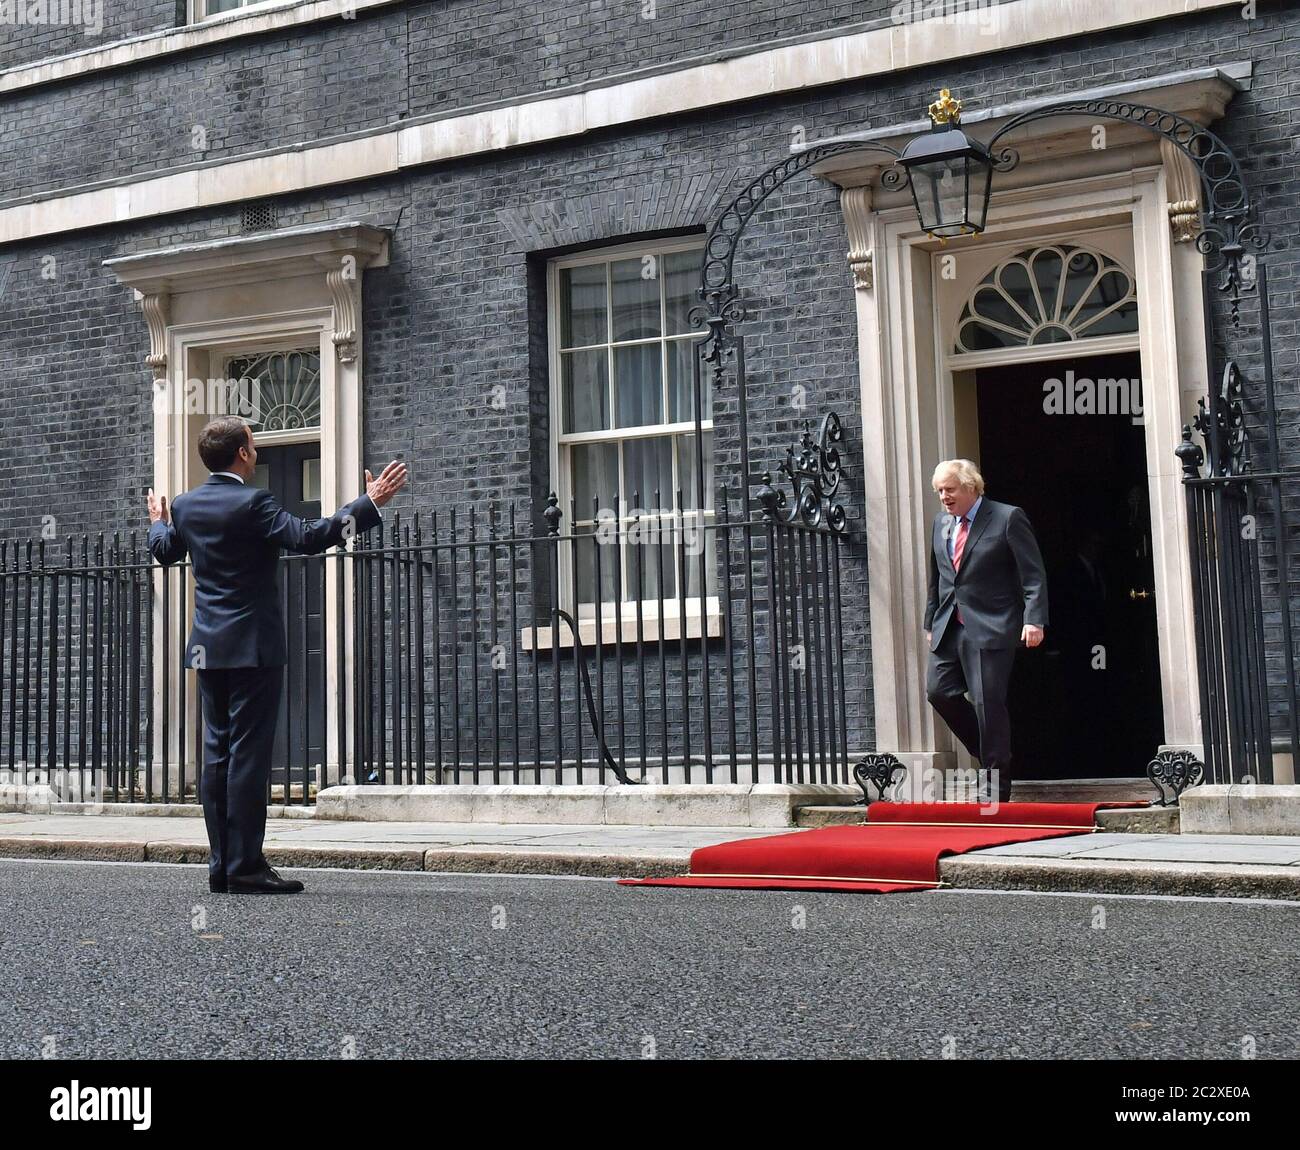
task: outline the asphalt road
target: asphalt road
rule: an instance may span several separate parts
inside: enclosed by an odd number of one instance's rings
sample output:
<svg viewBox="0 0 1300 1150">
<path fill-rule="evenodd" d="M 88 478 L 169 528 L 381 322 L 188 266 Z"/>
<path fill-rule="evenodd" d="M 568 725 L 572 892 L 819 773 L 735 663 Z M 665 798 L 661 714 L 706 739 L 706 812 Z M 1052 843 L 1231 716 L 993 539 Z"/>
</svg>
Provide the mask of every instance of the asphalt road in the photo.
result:
<svg viewBox="0 0 1300 1150">
<path fill-rule="evenodd" d="M 308 884 L 301 896 L 210 896 L 203 867 L 46 862 L 0 859 L 0 1058 L 113 1058 L 674 1057 L 1239 1058 L 1246 1042 L 1260 1059 L 1300 1057 L 1300 985 L 1295 968 L 1300 905 L 1140 898 L 944 892 L 885 896 L 627 888 L 604 881 L 289 870 Z"/>
</svg>

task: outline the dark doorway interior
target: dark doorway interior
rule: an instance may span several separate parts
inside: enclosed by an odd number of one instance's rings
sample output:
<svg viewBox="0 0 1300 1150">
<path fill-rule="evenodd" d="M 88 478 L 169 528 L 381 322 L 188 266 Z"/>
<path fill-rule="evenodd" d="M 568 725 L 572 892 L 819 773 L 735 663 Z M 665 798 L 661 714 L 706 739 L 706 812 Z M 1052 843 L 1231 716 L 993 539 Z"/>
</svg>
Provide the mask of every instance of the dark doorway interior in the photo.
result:
<svg viewBox="0 0 1300 1150">
<path fill-rule="evenodd" d="M 284 784 L 286 768 L 291 768 L 290 785 L 301 786 L 305 744 L 309 753 L 306 760 L 313 768 L 321 764 L 325 738 L 323 721 L 324 665 L 323 638 L 323 559 L 309 558 L 280 563 L 281 602 L 284 610 L 289 663 L 287 668 L 274 749 L 272 784 Z M 267 487 L 286 510 L 300 517 L 317 518 L 322 514 L 319 493 L 320 446 L 317 442 L 258 448 L 257 486 Z"/>
<path fill-rule="evenodd" d="M 990 498 L 1024 507 L 1038 536 L 1048 571 L 1050 622 L 1042 648 L 1019 651 L 1010 697 L 1017 778 L 1140 778 L 1163 736 L 1146 458 L 1140 415 L 1120 401 L 1120 388 L 1097 386 L 1098 381 L 1140 379 L 1140 361 L 1136 352 L 981 369 L 976 376 L 980 461 Z M 1063 397 L 1071 378 L 1073 397 L 1056 412 L 1048 400 Z M 1049 380 L 1061 381 L 1061 388 L 1047 392 Z M 1130 401 L 1141 394 L 1129 388 Z"/>
</svg>

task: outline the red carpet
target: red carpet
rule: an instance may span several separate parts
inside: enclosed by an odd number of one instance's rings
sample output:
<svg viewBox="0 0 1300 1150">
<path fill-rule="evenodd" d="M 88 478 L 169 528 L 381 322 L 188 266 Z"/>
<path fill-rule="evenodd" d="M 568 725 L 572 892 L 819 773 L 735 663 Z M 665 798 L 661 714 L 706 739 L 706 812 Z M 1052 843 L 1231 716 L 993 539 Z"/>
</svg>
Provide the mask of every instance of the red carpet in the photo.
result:
<svg viewBox="0 0 1300 1150">
<path fill-rule="evenodd" d="M 1006 803 L 994 809 L 968 803 L 905 804 L 878 802 L 869 806 L 867 825 L 830 827 L 723 843 L 694 850 L 687 876 L 620 880 L 625 885 L 804 890 L 892 892 L 924 890 L 939 887 L 938 868 L 940 857 L 1005 844 L 1094 832 L 1097 809 L 1142 805 L 1146 803 Z"/>
</svg>

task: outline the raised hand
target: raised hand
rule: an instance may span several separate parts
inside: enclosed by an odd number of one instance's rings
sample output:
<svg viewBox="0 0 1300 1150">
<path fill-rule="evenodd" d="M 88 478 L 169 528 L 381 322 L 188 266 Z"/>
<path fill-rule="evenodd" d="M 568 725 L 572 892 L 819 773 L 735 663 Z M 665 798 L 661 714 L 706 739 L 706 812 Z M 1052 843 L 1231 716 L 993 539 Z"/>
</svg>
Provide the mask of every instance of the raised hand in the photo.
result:
<svg viewBox="0 0 1300 1150">
<path fill-rule="evenodd" d="M 161 521 L 165 523 L 169 521 L 169 515 L 166 496 L 156 496 L 151 487 L 147 493 L 147 502 L 149 518 L 151 523 Z"/>
<path fill-rule="evenodd" d="M 395 460 L 388 464 L 378 478 L 374 478 L 369 470 L 365 470 L 366 491 L 376 506 L 381 508 L 390 501 L 397 492 L 405 485 L 408 475 L 405 463 Z"/>
</svg>

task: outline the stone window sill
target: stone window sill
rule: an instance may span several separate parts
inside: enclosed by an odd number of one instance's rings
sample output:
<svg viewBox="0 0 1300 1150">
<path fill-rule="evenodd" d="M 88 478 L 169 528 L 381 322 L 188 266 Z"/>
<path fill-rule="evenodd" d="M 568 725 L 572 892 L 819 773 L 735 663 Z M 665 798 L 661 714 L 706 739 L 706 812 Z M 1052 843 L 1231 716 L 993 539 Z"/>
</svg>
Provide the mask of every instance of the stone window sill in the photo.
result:
<svg viewBox="0 0 1300 1150">
<path fill-rule="evenodd" d="M 578 619 L 578 635 L 584 647 L 596 647 L 598 621 L 601 645 L 612 646 L 621 639 L 624 645 L 635 645 L 638 633 L 638 623 L 635 608 L 629 611 L 625 605 L 621 619 L 616 619 L 611 610 L 599 621 L 592 616 Z M 562 650 L 575 647 L 573 629 L 563 620 L 558 627 L 523 628 L 519 636 L 523 651 L 549 651 L 558 646 Z M 644 644 L 675 641 L 682 639 L 682 620 L 677 612 L 666 613 L 661 620 L 657 614 L 643 608 L 641 623 L 641 637 Z M 704 625 L 708 638 L 720 638 L 723 633 L 722 613 L 716 597 L 705 600 Z M 700 639 L 702 631 L 698 600 L 693 604 L 688 600 L 685 622 L 685 638 Z"/>
</svg>

